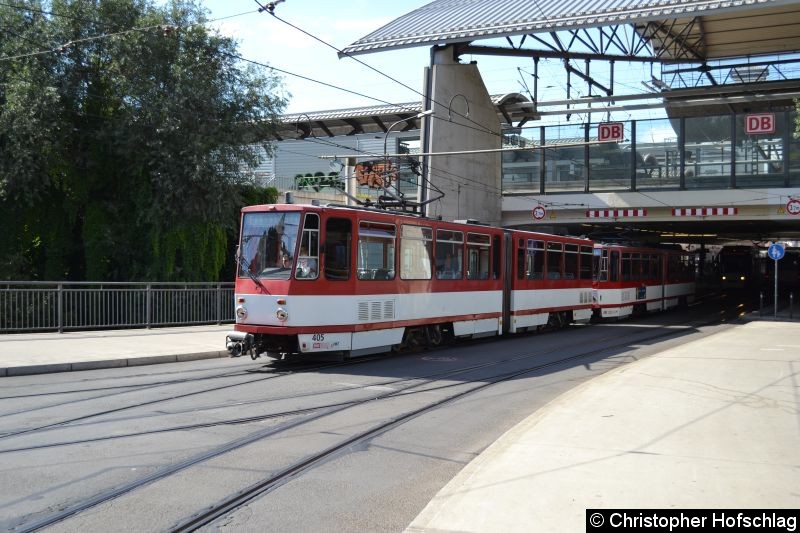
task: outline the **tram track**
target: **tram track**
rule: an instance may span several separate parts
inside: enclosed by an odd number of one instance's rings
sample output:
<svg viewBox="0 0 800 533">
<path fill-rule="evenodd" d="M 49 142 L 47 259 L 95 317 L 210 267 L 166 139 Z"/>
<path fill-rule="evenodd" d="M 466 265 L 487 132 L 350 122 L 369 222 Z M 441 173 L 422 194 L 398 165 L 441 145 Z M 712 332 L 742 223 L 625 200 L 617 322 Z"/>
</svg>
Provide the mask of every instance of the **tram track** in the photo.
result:
<svg viewBox="0 0 800 533">
<path fill-rule="evenodd" d="M 353 405 L 392 397 L 398 393 L 392 392 L 376 397 L 314 406 L 286 411 L 216 421 L 182 425 L 156 429 L 67 441 L 63 441 L 23 447 L 0 449 L 0 454 L 30 451 L 41 449 L 84 444 L 179 431 L 187 431 L 221 426 L 243 424 L 296 415 L 312 413 L 319 410 Z M 232 407 L 240 407 L 245 404 L 264 403 L 346 392 L 394 386 L 405 382 L 425 380 L 423 384 L 468 372 L 536 357 L 542 357 L 552 352 L 548 351 L 527 354 L 507 359 L 474 365 L 454 370 L 404 379 L 399 379 L 365 384 L 358 387 L 342 387 L 305 393 L 301 395 L 282 396 L 239 403 Z M 80 427 L 80 425 L 44 427 L 41 430 L 48 430 Z M 159 416 L 181 414 L 181 412 L 159 413 Z M 429 389 L 425 391 L 438 390 L 452 385 L 447 385 L 440 388 Z M 200 408 L 191 410 L 196 413 L 206 409 Z M 217 405 L 207 409 L 218 409 Z"/>
<path fill-rule="evenodd" d="M 603 360 L 613 351 L 635 342 L 650 341 L 678 335 L 683 332 L 672 329 L 647 330 L 641 335 L 619 342 L 584 350 L 569 356 L 474 380 L 463 380 L 456 384 L 448 384 L 440 388 L 428 388 L 416 392 L 428 392 L 458 386 L 471 388 L 451 394 L 418 408 L 397 414 L 349 437 L 336 444 L 293 463 L 205 509 L 199 513 L 180 521 L 169 529 L 183 531 L 193 530 L 209 523 L 254 499 L 268 493 L 292 479 L 357 445 L 399 426 L 415 418 L 490 387 L 506 381 L 559 366 L 574 364 L 589 358 Z M 447 375 L 469 372 L 489 366 L 494 366 L 547 355 L 541 352 L 534 354 L 530 352 L 500 361 L 479 364 L 442 373 L 437 377 L 411 384 L 404 388 L 335 406 L 318 406 L 316 413 L 308 414 L 256 432 L 160 470 L 152 474 L 107 491 L 101 492 L 90 498 L 28 524 L 21 524 L 22 531 L 32 531 L 64 521 L 82 512 L 156 482 L 166 479 L 175 474 L 248 445 L 351 408 L 372 402 L 405 396 Z M 715 324 L 717 320 L 707 320 L 687 325 L 694 328 Z M 564 345 L 548 350 L 548 352 L 565 351 Z M 603 340 L 612 339 L 619 336 L 609 335 Z"/>
<path fill-rule="evenodd" d="M 146 401 L 91 413 L 35 427 L 9 431 L 0 433 L 0 440 L 16 436 L 28 434 L 63 426 L 101 416 L 189 397 L 251 384 L 263 381 L 298 374 L 296 370 L 277 370 L 269 373 L 269 375 L 246 381 L 216 387 L 206 388 L 199 390 Z M 302 372 L 310 372 L 340 366 L 356 364 L 354 362 L 346 361 L 312 367 L 302 368 Z M 0 419 L 12 416 L 16 416 L 44 409 L 44 406 L 0 415 Z M 67 402 L 63 404 L 71 403 L 86 402 L 106 399 L 116 394 Z M 130 393 L 145 391 L 156 386 L 143 386 L 138 389 L 123 392 Z M 192 380 L 188 380 L 184 382 L 177 382 L 172 384 L 184 384 Z M 46 408 L 58 407 L 51 405 Z M 221 378 L 230 376 L 217 376 Z"/>
<path fill-rule="evenodd" d="M 210 379 L 217 379 L 225 377 L 243 376 L 249 373 L 246 371 L 237 370 L 219 375 L 205 376 L 161 381 L 146 383 L 142 383 L 123 385 L 112 385 L 101 387 L 96 387 L 81 389 L 62 390 L 46 392 L 3 396 L 0 396 L 0 401 L 5 400 L 15 400 L 27 398 L 44 398 L 44 397 L 107 391 L 111 390 L 144 388 L 149 387 L 182 384 L 197 381 L 202 381 Z"/>
<path fill-rule="evenodd" d="M 514 357 L 450 370 L 444 372 L 401 379 L 395 379 L 365 384 L 359 387 L 339 387 L 312 391 L 300 394 L 277 396 L 222 405 L 194 406 L 189 410 L 162 412 L 155 415 L 159 417 L 189 413 L 195 414 L 222 408 L 232 408 L 237 409 L 247 405 L 259 404 L 346 392 L 351 392 L 361 389 L 394 386 L 405 382 L 447 378 L 476 370 L 549 355 L 557 350 L 572 349 L 581 343 L 569 343 L 550 350 L 533 350 Z M 182 431 L 219 426 L 241 424 L 326 408 L 332 405 L 322 405 L 279 413 L 271 413 L 212 422 L 176 426 L 172 427 L 78 440 L 57 442 L 27 447 L 0 449 L 0 454 L 61 446 L 66 446 L 106 440 L 120 439 L 174 431 Z M 212 392 L 238 385 L 246 385 L 263 380 L 292 374 L 286 373 L 232 385 L 177 396 L 87 415 L 14 433 L 0 434 L 0 439 L 33 433 L 58 429 L 81 427 L 76 422 L 83 422 L 94 417 L 161 402 L 207 392 Z M 349 363 L 337 363 L 316 367 L 308 370 L 319 370 L 341 366 Z M 364 363 L 384 358 L 350 360 L 349 364 Z M 597 340 L 599 342 L 614 339 L 616 335 L 610 335 Z M 441 346 L 431 352 L 452 348 L 452 346 Z M 492 339 L 480 339 L 484 342 L 491 342 Z M 124 419 L 114 419 L 115 423 Z"/>
<path fill-rule="evenodd" d="M 206 411 L 230 408 L 236 409 L 246 406 L 344 392 L 350 392 L 360 388 L 383 387 L 414 380 L 452 376 L 477 369 L 535 357 L 542 357 L 550 354 L 553 350 L 534 350 L 520 355 L 516 357 L 448 371 L 440 374 L 418 376 L 414 378 L 390 380 L 366 384 L 360 387 L 341 387 L 312 391 L 301 394 L 278 396 L 231 403 L 197 406 L 184 410 L 161 412 L 147 416 L 159 417 L 189 413 L 196 414 Z M 18 431 L 0 434 L 0 440 L 11 437 L 58 429 L 80 427 L 74 422 L 82 422 L 100 416 L 174 400 L 242 385 L 246 385 L 268 379 L 297 374 L 297 366 L 287 365 L 284 374 L 277 369 L 269 369 L 270 376 L 250 381 L 183 394 L 89 414 L 79 417 Z M 280 417 L 282 413 L 268 413 L 249 417 L 240 417 L 213 422 L 177 426 L 89 439 L 45 444 L 41 446 L 0 449 L 0 453 L 5 453 L 107 440 L 125 438 L 174 431 L 181 431 L 218 426 L 242 424 L 254 421 Z M 366 363 L 391 357 L 397 359 L 397 355 L 383 355 L 301 368 L 302 372 L 313 372 L 327 369 Z M 581 343 L 559 345 L 559 350 L 574 348 Z M 434 352 L 451 348 L 453 345 L 444 345 L 427 351 Z M 471 346 L 481 342 L 491 342 L 498 339 L 487 338 L 471 342 Z M 325 408 L 324 405 L 293 411 L 304 411 Z M 614 334 L 597 340 L 601 342 L 616 338 Z M 697 326 L 711 325 L 719 322 L 719 318 Z M 678 324 L 662 324 L 662 327 L 673 327 Z M 136 416 L 131 419 L 141 420 L 142 416 Z M 535 336 L 540 334 L 534 333 L 527 336 Z M 119 421 L 125 419 L 113 419 Z"/>
</svg>

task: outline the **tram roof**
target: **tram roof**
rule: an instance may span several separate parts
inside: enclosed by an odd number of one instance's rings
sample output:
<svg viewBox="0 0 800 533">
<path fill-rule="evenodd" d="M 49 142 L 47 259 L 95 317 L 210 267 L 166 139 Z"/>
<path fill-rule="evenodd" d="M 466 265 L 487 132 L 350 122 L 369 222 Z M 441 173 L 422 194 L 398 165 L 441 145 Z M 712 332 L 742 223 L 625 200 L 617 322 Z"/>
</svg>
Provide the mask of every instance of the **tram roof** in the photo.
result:
<svg viewBox="0 0 800 533">
<path fill-rule="evenodd" d="M 796 29 L 800 23 L 800 0 L 447 0 L 435 0 L 400 17 L 344 48 L 343 53 L 351 55 L 403 48 L 461 43 L 484 39 L 551 33 L 557 31 L 625 25 L 633 25 L 636 32 L 647 37 L 657 47 L 659 38 L 654 29 L 655 23 L 660 33 L 681 44 L 683 51 L 658 54 L 662 60 L 674 59 L 685 52 L 690 51 L 685 57 L 700 60 L 760 54 L 770 54 L 800 50 L 800 33 Z M 686 23 L 693 20 L 699 21 L 686 32 Z M 680 31 L 683 35 L 668 35 Z"/>
</svg>

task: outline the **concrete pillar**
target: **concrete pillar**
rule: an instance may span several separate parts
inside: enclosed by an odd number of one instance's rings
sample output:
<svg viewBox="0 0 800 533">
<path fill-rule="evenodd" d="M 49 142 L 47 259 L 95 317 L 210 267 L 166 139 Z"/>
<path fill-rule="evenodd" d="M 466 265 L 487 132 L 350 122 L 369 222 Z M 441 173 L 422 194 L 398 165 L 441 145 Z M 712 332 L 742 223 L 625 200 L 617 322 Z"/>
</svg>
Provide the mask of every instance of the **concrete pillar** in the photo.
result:
<svg viewBox="0 0 800 533">
<path fill-rule="evenodd" d="M 442 152 L 496 149 L 501 147 L 500 124 L 495 108 L 475 64 L 461 64 L 454 61 L 452 47 L 446 47 L 434 53 L 430 75 L 430 107 L 435 112 L 428 120 L 427 138 L 423 130 L 422 146 L 429 152 Z M 430 183 L 426 196 L 430 199 L 439 196 L 434 186 L 445 193 L 445 197 L 428 205 L 425 213 L 430 217 L 441 216 L 443 220 L 475 219 L 488 224 L 499 225 L 501 218 L 501 152 L 444 156 L 431 156 L 428 160 L 428 179 Z"/>
</svg>

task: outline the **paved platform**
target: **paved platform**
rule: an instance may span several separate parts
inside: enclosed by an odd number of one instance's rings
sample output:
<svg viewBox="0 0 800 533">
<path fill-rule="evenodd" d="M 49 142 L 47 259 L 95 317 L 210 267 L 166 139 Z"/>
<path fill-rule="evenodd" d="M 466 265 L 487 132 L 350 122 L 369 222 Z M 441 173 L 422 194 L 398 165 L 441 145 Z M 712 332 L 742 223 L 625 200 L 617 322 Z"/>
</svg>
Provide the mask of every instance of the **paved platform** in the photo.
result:
<svg viewBox="0 0 800 533">
<path fill-rule="evenodd" d="M 59 333 L 32 333 L 0 335 L 0 377 L 44 373 L 119 367 L 183 361 L 219 357 L 230 357 L 225 346 L 225 334 L 233 329 L 232 324 L 222 325 L 164 328 L 73 332 Z"/>
<path fill-rule="evenodd" d="M 407 532 L 549 532 L 586 531 L 585 508 L 741 509 L 752 508 L 800 508 L 800 323 L 762 320 L 742 324 L 612 371 L 573 389 L 513 428 L 464 468 L 432 501 L 408 528 Z"/>
</svg>

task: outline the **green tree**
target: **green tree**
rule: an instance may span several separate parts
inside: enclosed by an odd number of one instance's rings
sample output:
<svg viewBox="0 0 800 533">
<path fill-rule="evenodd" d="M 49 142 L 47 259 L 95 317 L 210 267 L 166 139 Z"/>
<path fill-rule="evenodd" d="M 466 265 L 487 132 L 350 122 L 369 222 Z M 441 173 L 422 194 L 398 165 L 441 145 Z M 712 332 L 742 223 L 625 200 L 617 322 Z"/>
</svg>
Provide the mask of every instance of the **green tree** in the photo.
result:
<svg viewBox="0 0 800 533">
<path fill-rule="evenodd" d="M 232 270 L 230 248 L 238 226 L 240 207 L 253 196 L 247 175 L 272 150 L 267 142 L 285 105 L 278 78 L 238 60 L 236 43 L 204 26 L 206 12 L 192 0 L 175 0 L 164 8 L 143 0 L 17 0 L 0 5 L 0 225 L 0 279 L 170 280 L 216 280 Z"/>
</svg>

